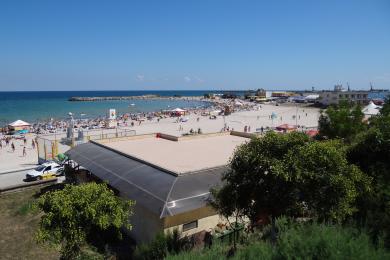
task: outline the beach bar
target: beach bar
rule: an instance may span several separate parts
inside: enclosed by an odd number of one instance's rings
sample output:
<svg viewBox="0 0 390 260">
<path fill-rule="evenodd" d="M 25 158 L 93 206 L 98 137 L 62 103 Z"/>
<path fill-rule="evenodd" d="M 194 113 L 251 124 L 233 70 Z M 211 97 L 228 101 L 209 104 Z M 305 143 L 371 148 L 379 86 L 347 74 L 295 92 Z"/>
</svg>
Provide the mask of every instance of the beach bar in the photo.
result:
<svg viewBox="0 0 390 260">
<path fill-rule="evenodd" d="M 31 126 L 32 125 L 26 122 L 21 120 L 17 120 L 9 124 L 8 125 L 9 132 L 13 134 L 25 134 L 29 132 Z"/>
</svg>

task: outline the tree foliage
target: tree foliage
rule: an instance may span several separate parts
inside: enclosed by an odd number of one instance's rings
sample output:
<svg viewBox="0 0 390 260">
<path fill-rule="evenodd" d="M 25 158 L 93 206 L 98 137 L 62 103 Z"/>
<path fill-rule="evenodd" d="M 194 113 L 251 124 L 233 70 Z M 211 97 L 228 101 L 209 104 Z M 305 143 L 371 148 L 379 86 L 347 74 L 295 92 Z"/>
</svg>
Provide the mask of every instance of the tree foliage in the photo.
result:
<svg viewBox="0 0 390 260">
<path fill-rule="evenodd" d="M 390 248 L 390 113 L 386 114 L 386 109 L 384 109 L 382 114 L 372 119 L 370 123 L 370 130 L 359 134 L 348 150 L 348 159 L 357 165 L 368 175 L 373 179 L 373 188 L 371 193 L 364 194 L 359 201 L 359 211 L 356 215 L 358 222 L 367 226 L 375 239 L 382 235 L 385 236 L 386 247 Z M 387 101 L 388 106 L 390 107 L 389 101 Z"/>
<path fill-rule="evenodd" d="M 291 150 L 288 156 L 287 163 L 288 170 L 291 176 L 294 176 L 297 188 L 300 192 L 301 199 L 306 204 L 309 211 L 321 220 L 325 220 L 342 221 L 346 216 L 350 216 L 356 210 L 354 206 L 356 199 L 360 194 L 368 191 L 370 187 L 370 178 L 363 174 L 358 167 L 348 162 L 346 158 L 346 153 L 341 142 L 335 141 L 325 141 L 321 142 L 313 142 Z"/>
<path fill-rule="evenodd" d="M 361 107 L 357 105 L 353 107 L 346 103 L 342 103 L 338 106 L 331 106 L 325 110 L 325 112 L 321 113 L 319 120 L 319 137 L 330 139 L 339 138 L 346 140 L 348 142 L 352 140 L 354 136 L 363 131 L 367 126 L 363 123 L 364 115 L 361 110 Z"/>
<path fill-rule="evenodd" d="M 66 185 L 64 189 L 47 193 L 41 196 L 38 200 L 37 205 L 44 213 L 41 219 L 37 237 L 38 242 L 47 242 L 61 247 L 61 254 L 64 259 L 72 259 L 78 256 L 81 248 L 93 230 L 106 230 L 110 228 L 116 229 L 119 235 L 119 228 L 124 227 L 131 229 L 129 218 L 132 214 L 132 207 L 135 202 L 122 200 L 114 195 L 113 191 L 108 188 L 106 184 L 90 183 L 76 186 L 72 185 Z"/>
<path fill-rule="evenodd" d="M 275 133 L 268 133 L 262 138 L 255 138 L 246 144 L 239 147 L 235 152 L 231 160 L 229 169 L 223 177 L 224 184 L 218 191 L 214 193 L 217 208 L 222 215 L 228 215 L 235 210 L 240 212 L 254 222 L 259 214 L 264 211 L 273 215 L 279 215 L 285 213 L 296 201 L 296 194 L 293 180 L 286 173 L 283 169 L 283 161 L 289 150 L 294 147 L 303 145 L 310 140 L 305 134 L 294 133 L 286 135 L 279 135 Z M 234 199 L 231 198 L 233 193 Z"/>
<path fill-rule="evenodd" d="M 382 110 L 381 108 L 380 113 L 382 116 L 386 116 L 390 115 L 390 97 L 388 96 L 383 105 Z"/>
<path fill-rule="evenodd" d="M 356 199 L 361 192 L 370 189 L 370 180 L 355 166 L 350 164 L 346 159 L 346 154 L 340 142 L 329 141 L 315 142 L 309 140 L 307 136 L 301 133 L 292 133 L 284 135 L 273 133 L 268 133 L 262 138 L 255 138 L 238 148 L 234 154 L 230 163 L 230 169 L 223 177 L 224 185 L 214 192 L 214 206 L 220 213 L 225 216 L 237 211 L 248 217 L 254 223 L 261 213 L 269 214 L 274 217 L 284 214 L 291 216 L 301 214 L 305 211 L 320 219 L 340 222 L 353 213 L 355 209 L 354 204 Z"/>
</svg>

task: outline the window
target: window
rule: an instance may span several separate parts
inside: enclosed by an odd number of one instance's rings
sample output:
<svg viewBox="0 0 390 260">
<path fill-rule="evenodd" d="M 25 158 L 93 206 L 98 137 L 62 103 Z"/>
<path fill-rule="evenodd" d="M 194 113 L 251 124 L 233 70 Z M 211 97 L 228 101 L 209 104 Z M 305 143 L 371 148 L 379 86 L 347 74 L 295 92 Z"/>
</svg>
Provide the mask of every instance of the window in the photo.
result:
<svg viewBox="0 0 390 260">
<path fill-rule="evenodd" d="M 49 167 L 46 167 L 45 171 L 47 171 L 51 170 L 51 166 L 47 166 Z"/>
<path fill-rule="evenodd" d="M 183 230 L 182 230 L 183 232 L 187 231 L 191 229 L 197 228 L 198 226 L 198 220 L 197 220 L 184 224 L 183 225 Z"/>
</svg>

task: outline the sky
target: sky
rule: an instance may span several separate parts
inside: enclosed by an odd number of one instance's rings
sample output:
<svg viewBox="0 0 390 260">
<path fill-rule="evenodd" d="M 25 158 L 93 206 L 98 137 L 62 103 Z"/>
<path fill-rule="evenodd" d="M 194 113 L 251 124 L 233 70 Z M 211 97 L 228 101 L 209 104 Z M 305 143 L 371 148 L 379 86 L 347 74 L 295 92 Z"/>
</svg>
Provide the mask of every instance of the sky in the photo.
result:
<svg viewBox="0 0 390 260">
<path fill-rule="evenodd" d="M 279 89 L 330 89 L 336 84 L 350 85 L 354 89 L 368 89 L 370 82 L 377 88 L 390 88 L 390 0 L 314 1 L 293 0 L 289 1 L 203 0 L 157 0 L 153 1 L 145 0 L 112 1 L 86 0 L 78 1 L 0 0 L 0 91 L 29 90 L 195 90 L 216 89 L 220 90 L 264 88 L 268 90 Z"/>
</svg>

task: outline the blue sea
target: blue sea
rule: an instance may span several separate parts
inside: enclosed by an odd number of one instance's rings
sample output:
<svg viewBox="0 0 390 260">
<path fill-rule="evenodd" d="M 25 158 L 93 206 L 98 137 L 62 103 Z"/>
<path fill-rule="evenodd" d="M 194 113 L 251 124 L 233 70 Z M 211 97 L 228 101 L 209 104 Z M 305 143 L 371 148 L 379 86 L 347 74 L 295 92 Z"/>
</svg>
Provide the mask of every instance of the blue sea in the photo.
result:
<svg viewBox="0 0 390 260">
<path fill-rule="evenodd" d="M 31 123 L 47 121 L 52 118 L 57 119 L 63 119 L 68 117 L 68 113 L 72 112 L 76 118 L 93 118 L 105 116 L 110 108 L 116 109 L 118 114 L 142 112 L 158 111 L 162 109 L 176 108 L 177 107 L 186 108 L 204 106 L 208 103 L 198 101 L 170 100 L 139 100 L 83 102 L 71 102 L 67 100 L 74 96 L 88 97 L 103 96 L 136 96 L 152 94 L 163 96 L 171 96 L 175 95 L 188 96 L 201 96 L 205 93 L 222 93 L 222 91 L 38 91 L 32 92 L 0 92 L 0 127 L 18 119 L 20 119 Z M 136 106 L 129 106 L 132 102 Z"/>
<path fill-rule="evenodd" d="M 163 96 L 172 96 L 176 95 L 183 96 L 201 96 L 206 93 L 215 93 L 221 94 L 227 91 L 203 90 L 188 91 L 45 91 L 23 92 L 0 92 L 0 127 L 4 125 L 19 119 L 32 123 L 37 122 L 49 121 L 51 118 L 56 119 L 63 119 L 68 117 L 68 113 L 72 112 L 76 118 L 94 118 L 106 116 L 110 108 L 116 109 L 118 114 L 157 111 L 164 109 L 174 108 L 178 107 L 185 108 L 207 106 L 207 103 L 198 101 L 170 100 L 140 100 L 83 102 L 71 102 L 67 100 L 74 96 L 86 97 L 111 96 L 136 96 L 153 94 Z M 384 98 L 384 92 L 380 93 L 372 93 L 370 98 Z M 245 91 L 228 91 L 233 92 L 238 95 L 243 95 Z M 136 106 L 129 106 L 132 102 Z"/>
</svg>

